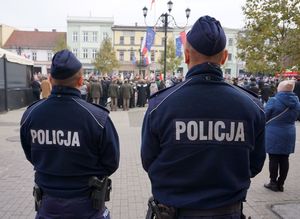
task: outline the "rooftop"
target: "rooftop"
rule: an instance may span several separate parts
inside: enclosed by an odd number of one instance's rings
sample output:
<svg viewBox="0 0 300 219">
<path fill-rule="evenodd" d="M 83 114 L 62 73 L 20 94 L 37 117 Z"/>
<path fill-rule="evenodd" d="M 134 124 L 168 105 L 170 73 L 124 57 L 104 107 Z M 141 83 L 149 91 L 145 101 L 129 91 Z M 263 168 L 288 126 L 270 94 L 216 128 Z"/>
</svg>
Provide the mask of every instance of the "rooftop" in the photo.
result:
<svg viewBox="0 0 300 219">
<path fill-rule="evenodd" d="M 3 48 L 8 49 L 12 49 L 20 47 L 22 48 L 41 49 L 53 49 L 59 40 L 62 38 L 66 39 L 66 33 L 64 32 L 57 32 L 54 30 L 51 32 L 37 31 L 39 30 L 31 31 L 23 31 L 15 30 L 7 41 L 4 45 Z"/>
</svg>

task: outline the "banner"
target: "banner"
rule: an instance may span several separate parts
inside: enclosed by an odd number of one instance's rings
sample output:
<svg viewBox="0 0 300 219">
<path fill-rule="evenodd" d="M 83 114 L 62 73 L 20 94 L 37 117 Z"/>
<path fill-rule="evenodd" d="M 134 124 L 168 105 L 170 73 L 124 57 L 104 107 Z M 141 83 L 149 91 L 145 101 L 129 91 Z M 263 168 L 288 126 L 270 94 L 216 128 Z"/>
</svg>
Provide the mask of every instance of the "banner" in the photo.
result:
<svg viewBox="0 0 300 219">
<path fill-rule="evenodd" d="M 180 36 L 176 38 L 176 55 L 177 57 L 181 57 L 182 55 L 182 41 Z"/>
<path fill-rule="evenodd" d="M 151 48 L 154 43 L 155 37 L 155 30 L 154 32 L 153 28 L 149 27 L 147 29 L 145 42 L 143 46 L 144 46 L 142 50 L 143 55 L 147 54 L 146 53 L 151 51 Z"/>
</svg>

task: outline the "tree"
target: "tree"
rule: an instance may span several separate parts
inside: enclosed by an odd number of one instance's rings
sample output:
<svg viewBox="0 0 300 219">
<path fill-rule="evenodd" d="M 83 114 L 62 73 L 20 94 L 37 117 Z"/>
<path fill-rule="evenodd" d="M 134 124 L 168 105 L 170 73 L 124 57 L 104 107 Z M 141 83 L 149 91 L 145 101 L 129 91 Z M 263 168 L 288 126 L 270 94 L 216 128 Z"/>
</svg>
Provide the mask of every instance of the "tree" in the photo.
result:
<svg viewBox="0 0 300 219">
<path fill-rule="evenodd" d="M 55 47 L 54 45 L 53 52 L 55 53 L 64 49 L 69 49 L 69 47 L 67 45 L 65 37 L 61 36 L 63 37 L 59 37 L 59 38 L 56 42 Z"/>
<path fill-rule="evenodd" d="M 259 72 L 263 73 L 280 72 L 284 69 L 297 64 L 300 60 L 299 50 L 300 46 L 299 36 L 300 32 L 300 0 L 246 0 L 246 4 L 242 9 L 246 19 L 245 30 L 241 32 L 238 38 L 239 58 L 246 62 L 246 70 L 254 73 Z"/>
<path fill-rule="evenodd" d="M 116 57 L 116 53 L 113 48 L 112 45 L 111 39 L 109 38 L 105 38 L 102 42 L 102 43 L 99 50 L 96 54 L 96 57 L 93 63 L 96 69 L 102 74 L 108 73 L 112 72 L 112 70 L 119 67 L 119 63 Z"/>
<path fill-rule="evenodd" d="M 168 72 L 172 72 L 172 73 L 176 71 L 180 65 L 182 61 L 183 58 L 181 57 L 176 57 L 176 51 L 174 41 L 173 39 L 169 39 L 167 45 L 167 53 L 166 58 L 167 56 L 166 63 L 167 61 L 166 70 Z M 158 61 L 161 66 L 163 67 L 164 65 L 164 52 L 161 52 L 161 53 L 160 57 Z"/>
</svg>

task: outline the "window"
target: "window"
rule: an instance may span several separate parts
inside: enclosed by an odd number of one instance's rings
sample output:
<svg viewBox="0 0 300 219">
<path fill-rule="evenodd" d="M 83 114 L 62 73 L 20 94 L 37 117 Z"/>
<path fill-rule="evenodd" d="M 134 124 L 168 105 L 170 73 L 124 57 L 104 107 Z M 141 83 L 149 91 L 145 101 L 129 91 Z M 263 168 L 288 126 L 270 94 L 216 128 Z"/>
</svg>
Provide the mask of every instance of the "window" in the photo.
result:
<svg viewBox="0 0 300 219">
<path fill-rule="evenodd" d="M 228 46 L 233 46 L 233 39 L 231 38 L 229 38 L 228 42 Z"/>
<path fill-rule="evenodd" d="M 124 36 L 120 36 L 120 45 L 124 45 Z"/>
<path fill-rule="evenodd" d="M 232 61 L 232 54 L 230 52 L 228 55 L 228 61 Z"/>
<path fill-rule="evenodd" d="M 130 61 L 134 61 L 135 57 L 135 52 L 134 51 L 130 51 Z"/>
<path fill-rule="evenodd" d="M 231 75 L 231 69 L 230 68 L 226 68 L 225 70 L 225 74 L 227 74 Z"/>
<path fill-rule="evenodd" d="M 92 38 L 93 42 L 97 42 L 97 32 L 93 32 L 92 34 Z"/>
<path fill-rule="evenodd" d="M 88 49 L 83 49 L 83 58 L 86 59 L 88 58 Z"/>
<path fill-rule="evenodd" d="M 132 36 L 130 38 L 130 44 L 133 45 L 135 44 L 135 38 L 136 37 Z"/>
<path fill-rule="evenodd" d="M 142 44 L 144 37 L 141 37 L 140 42 Z"/>
<path fill-rule="evenodd" d="M 78 33 L 77 32 L 73 32 L 73 37 L 72 35 L 73 42 L 77 42 L 78 40 Z"/>
<path fill-rule="evenodd" d="M 109 37 L 108 33 L 107 32 L 103 32 L 103 39 L 105 39 Z"/>
<path fill-rule="evenodd" d="M 124 51 L 120 51 L 119 54 L 119 59 L 120 61 L 124 61 Z"/>
<path fill-rule="evenodd" d="M 92 52 L 92 58 L 95 59 L 96 58 L 97 50 L 98 49 L 93 49 Z"/>
<path fill-rule="evenodd" d="M 77 48 L 73 48 L 73 50 L 72 51 L 75 56 L 78 57 L 78 49 Z"/>
<path fill-rule="evenodd" d="M 155 60 L 155 51 L 153 49 L 151 52 L 151 61 L 154 62 Z"/>
<path fill-rule="evenodd" d="M 36 52 L 32 52 L 32 60 L 35 61 L 37 60 L 37 53 Z"/>
<path fill-rule="evenodd" d="M 52 59 L 52 53 L 50 52 L 48 52 L 48 61 L 51 61 Z"/>
<path fill-rule="evenodd" d="M 84 42 L 88 42 L 88 32 L 83 32 L 83 40 Z"/>
</svg>

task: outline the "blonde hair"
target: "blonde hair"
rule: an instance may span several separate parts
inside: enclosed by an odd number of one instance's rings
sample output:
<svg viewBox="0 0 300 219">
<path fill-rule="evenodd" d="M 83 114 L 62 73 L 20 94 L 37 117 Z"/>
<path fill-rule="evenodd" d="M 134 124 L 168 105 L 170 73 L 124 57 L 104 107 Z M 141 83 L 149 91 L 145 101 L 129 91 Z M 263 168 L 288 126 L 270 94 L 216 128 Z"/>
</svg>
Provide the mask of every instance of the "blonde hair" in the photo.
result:
<svg viewBox="0 0 300 219">
<path fill-rule="evenodd" d="M 295 81 L 293 80 L 287 80 L 280 82 L 277 88 L 277 91 L 280 92 L 292 92 L 294 89 L 295 85 Z"/>
</svg>

